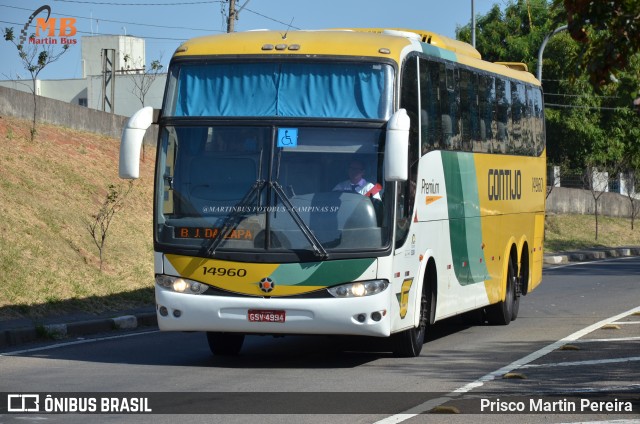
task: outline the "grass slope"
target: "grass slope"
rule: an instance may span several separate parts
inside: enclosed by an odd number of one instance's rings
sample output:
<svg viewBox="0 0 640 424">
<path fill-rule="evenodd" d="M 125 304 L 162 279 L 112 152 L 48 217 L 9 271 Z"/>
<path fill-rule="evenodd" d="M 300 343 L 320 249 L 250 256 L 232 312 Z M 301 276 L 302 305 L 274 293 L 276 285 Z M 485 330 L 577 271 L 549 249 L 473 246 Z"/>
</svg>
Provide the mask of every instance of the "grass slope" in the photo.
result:
<svg viewBox="0 0 640 424">
<path fill-rule="evenodd" d="M 117 176 L 119 140 L 44 124 L 39 125 L 35 142 L 29 142 L 29 122 L 9 117 L 0 117 L 0 276 L 0 319 L 15 317 L 37 317 L 71 311 L 99 312 L 153 304 L 152 221 L 152 196 L 155 149 L 146 147 L 146 161 L 141 164 L 141 179 L 136 182 L 122 210 L 116 214 L 108 231 L 104 253 L 104 270 L 100 272 L 98 251 L 87 229 L 106 197 L 109 184 L 127 185 Z"/>
</svg>

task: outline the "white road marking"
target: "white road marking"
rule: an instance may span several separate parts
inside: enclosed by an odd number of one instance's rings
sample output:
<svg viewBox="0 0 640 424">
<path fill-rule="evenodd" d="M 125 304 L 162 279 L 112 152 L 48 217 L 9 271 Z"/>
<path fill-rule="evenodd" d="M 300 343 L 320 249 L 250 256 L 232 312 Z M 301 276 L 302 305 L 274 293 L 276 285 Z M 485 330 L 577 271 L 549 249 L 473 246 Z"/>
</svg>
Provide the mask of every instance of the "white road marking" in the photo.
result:
<svg viewBox="0 0 640 424">
<path fill-rule="evenodd" d="M 399 414 L 388 417 L 376 422 L 375 424 L 391 424 L 403 422 L 433 408 L 472 390 L 483 386 L 484 384 L 502 376 L 507 373 L 519 368 L 521 368 L 561 347 L 568 342 L 573 342 L 582 337 L 598 329 L 604 325 L 620 319 L 635 313 L 640 312 L 640 306 L 630 310 L 588 326 L 566 337 L 548 345 L 534 352 L 480 378 L 459 388 L 452 391 L 444 397 L 425 402 Z"/>
<path fill-rule="evenodd" d="M 561 367 L 572 366 L 595 365 L 616 363 L 631 362 L 640 361 L 640 357 L 629 357 L 627 358 L 617 358 L 597 360 L 590 360 L 570 362 L 549 363 L 541 364 L 529 364 L 521 366 L 520 369 L 532 368 L 543 367 Z"/>
<path fill-rule="evenodd" d="M 580 343 L 601 342 L 610 342 L 627 341 L 631 341 L 640 340 L 640 336 L 636 337 L 631 337 L 617 338 L 595 339 L 582 339 L 573 341 L 572 343 Z"/>
<path fill-rule="evenodd" d="M 556 266 L 551 266 L 543 268 L 543 273 L 545 269 L 546 270 L 554 270 L 569 267 L 584 265 L 599 263 L 604 262 L 616 261 L 625 260 L 638 259 L 634 255 L 629 257 L 623 257 L 611 258 L 595 260 L 580 262 L 573 262 Z"/>
<path fill-rule="evenodd" d="M 13 356 L 23 354 L 55 349 L 57 348 L 90 343 L 98 341 L 113 340 L 130 337 L 149 334 L 158 333 L 160 330 L 153 330 L 149 331 L 145 331 L 112 336 L 105 337 L 81 339 L 72 341 L 65 342 L 34 348 L 0 353 L 0 357 L 5 356 Z"/>
</svg>

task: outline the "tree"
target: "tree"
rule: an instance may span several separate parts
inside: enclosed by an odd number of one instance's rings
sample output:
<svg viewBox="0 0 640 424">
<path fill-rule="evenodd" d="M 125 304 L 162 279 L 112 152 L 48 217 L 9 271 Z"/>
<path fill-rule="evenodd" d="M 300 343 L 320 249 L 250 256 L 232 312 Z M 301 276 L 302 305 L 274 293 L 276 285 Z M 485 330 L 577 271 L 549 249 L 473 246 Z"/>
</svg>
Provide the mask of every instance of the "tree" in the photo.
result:
<svg viewBox="0 0 640 424">
<path fill-rule="evenodd" d="M 41 44 L 29 43 L 26 48 L 22 42 L 17 43 L 14 35 L 13 28 L 4 28 L 4 35 L 5 40 L 15 45 L 23 66 L 30 74 L 32 82 L 30 89 L 33 96 L 33 114 L 32 127 L 30 131 L 31 135 L 31 141 L 34 141 L 36 133 L 37 109 L 37 98 L 36 83 L 38 76 L 43 69 L 50 64 L 58 60 L 69 48 L 70 44 L 62 44 L 62 51 L 57 51 L 55 44 Z M 35 34 L 31 34 L 30 40 L 35 38 Z"/>
<path fill-rule="evenodd" d="M 122 71 L 129 76 L 134 86 L 132 93 L 141 101 L 141 107 L 145 107 L 145 98 L 153 83 L 161 72 L 163 68 L 161 61 L 162 58 L 152 61 L 148 69 L 142 62 L 142 58 L 138 58 L 137 60 L 133 60 L 130 55 L 126 54 L 124 58 L 126 69 Z"/>
<path fill-rule="evenodd" d="M 547 34 L 551 32 L 554 21 L 546 0 L 519 0 L 515 2 L 509 0 L 503 12 L 497 4 L 484 16 L 479 16 L 476 22 L 476 46 L 485 61 L 518 62 L 526 63 L 530 70 L 535 69 L 539 47 Z M 471 38 L 471 30 L 469 24 L 457 29 L 456 34 L 458 39 L 469 43 Z"/>
<path fill-rule="evenodd" d="M 98 212 L 92 216 L 93 220 L 87 223 L 87 229 L 99 251 L 100 271 L 103 269 L 103 257 L 106 240 L 112 219 L 115 215 L 123 206 L 124 201 L 133 188 L 133 181 L 129 181 L 127 188 L 110 184 L 105 198 Z"/>
<path fill-rule="evenodd" d="M 637 167 L 633 169 L 628 169 L 628 172 L 626 176 L 625 185 L 626 186 L 623 194 L 625 194 L 630 203 L 630 216 L 631 230 L 634 231 L 634 224 L 635 220 L 640 212 L 640 200 L 636 198 L 638 185 L 638 174 L 640 171 L 640 167 Z"/>
<path fill-rule="evenodd" d="M 557 12 L 556 22 L 560 25 L 566 22 L 570 36 L 581 45 L 579 60 L 582 69 L 585 69 L 593 86 L 599 88 L 612 82 L 611 75 L 628 67 L 632 56 L 640 50 L 640 8 L 637 0 L 596 1 L 578 0 L 553 0 L 553 7 Z M 581 73 L 581 69 L 575 71 Z"/>
</svg>

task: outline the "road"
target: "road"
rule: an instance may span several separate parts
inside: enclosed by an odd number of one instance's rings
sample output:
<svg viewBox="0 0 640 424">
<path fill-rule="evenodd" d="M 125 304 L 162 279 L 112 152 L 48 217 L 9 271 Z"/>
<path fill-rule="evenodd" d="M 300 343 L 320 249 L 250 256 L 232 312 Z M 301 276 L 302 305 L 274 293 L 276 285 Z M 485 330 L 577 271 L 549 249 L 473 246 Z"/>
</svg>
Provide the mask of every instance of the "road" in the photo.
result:
<svg viewBox="0 0 640 424">
<path fill-rule="evenodd" d="M 209 411 L 233 413 L 214 417 L 193 414 L 179 417 L 181 422 L 241 422 L 316 423 L 332 421 L 341 423 L 512 422 L 508 415 L 493 415 L 487 405 L 479 415 L 481 398 L 496 408 L 517 407 L 521 399 L 529 409 L 531 399 L 558 400 L 550 413 L 530 413 L 518 416 L 518 422 L 571 422 L 620 419 L 640 422 L 640 258 L 627 258 L 545 269 L 543 283 L 536 291 L 522 298 L 518 319 L 506 327 L 473 324 L 473 316 L 438 323 L 431 331 L 420 358 L 396 358 L 384 351 L 385 341 L 346 340 L 326 337 L 248 337 L 240 356 L 234 358 L 212 357 L 202 333 L 161 333 L 156 331 L 110 334 L 99 339 L 71 340 L 39 347 L 7 350 L 0 354 L 0 393 L 51 393 L 72 392 L 76 396 L 129 391 L 134 396 L 152 396 L 156 411 L 204 408 Z M 176 422 L 177 415 L 149 414 L 127 415 L 0 414 L 0 423 Z M 627 404 L 621 401 L 631 396 L 635 398 L 634 413 L 603 411 L 588 414 L 579 408 L 575 414 L 559 414 L 563 408 L 570 408 L 574 397 L 577 404 L 588 394 L 616 393 L 623 409 Z M 298 415 L 285 412 L 321 413 L 325 408 L 343 413 L 328 415 Z M 220 400 L 199 399 L 200 393 L 215 393 Z M 172 392 L 158 401 L 151 392 Z M 430 410 L 449 412 L 449 415 L 419 414 Z M 235 398 L 229 411 L 222 408 Z M 255 412 L 257 415 L 240 415 L 239 412 Z M 614 395 L 595 400 L 613 400 Z"/>
</svg>

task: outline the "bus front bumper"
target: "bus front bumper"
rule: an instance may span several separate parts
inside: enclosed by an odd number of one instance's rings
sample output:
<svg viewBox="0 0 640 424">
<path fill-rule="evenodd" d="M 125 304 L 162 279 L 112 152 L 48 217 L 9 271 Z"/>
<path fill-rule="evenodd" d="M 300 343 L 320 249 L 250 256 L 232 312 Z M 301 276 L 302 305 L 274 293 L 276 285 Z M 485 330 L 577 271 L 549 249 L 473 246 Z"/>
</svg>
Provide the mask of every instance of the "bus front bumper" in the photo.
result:
<svg viewBox="0 0 640 424">
<path fill-rule="evenodd" d="M 196 295 L 178 293 L 155 285 L 158 324 L 161 331 L 193 331 L 234 332 L 252 334 L 305 334 L 352 335 L 386 337 L 390 335 L 391 325 L 390 313 L 391 309 L 389 289 L 375 295 L 349 298 L 319 298 L 312 299 L 290 298 L 263 298 Z"/>
</svg>

